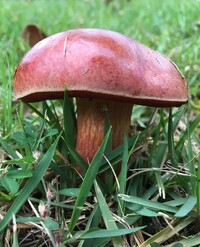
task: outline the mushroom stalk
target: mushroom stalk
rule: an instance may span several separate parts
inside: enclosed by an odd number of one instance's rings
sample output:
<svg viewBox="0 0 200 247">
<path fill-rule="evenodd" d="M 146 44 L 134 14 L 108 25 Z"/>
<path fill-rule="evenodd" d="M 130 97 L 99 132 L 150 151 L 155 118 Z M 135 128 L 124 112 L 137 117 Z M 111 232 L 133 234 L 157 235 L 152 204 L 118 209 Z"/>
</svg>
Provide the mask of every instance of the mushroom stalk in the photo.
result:
<svg viewBox="0 0 200 247">
<path fill-rule="evenodd" d="M 97 99 L 93 99 L 77 98 L 77 122 L 78 128 L 76 149 L 78 152 L 88 164 L 91 162 L 94 156 L 101 144 L 103 140 L 104 134 L 104 127 L 106 112 L 108 112 L 108 116 L 112 127 L 112 147 L 113 149 L 122 143 L 124 133 L 128 134 L 130 129 L 130 123 L 132 108 L 132 104 L 111 101 L 107 100 Z"/>
</svg>

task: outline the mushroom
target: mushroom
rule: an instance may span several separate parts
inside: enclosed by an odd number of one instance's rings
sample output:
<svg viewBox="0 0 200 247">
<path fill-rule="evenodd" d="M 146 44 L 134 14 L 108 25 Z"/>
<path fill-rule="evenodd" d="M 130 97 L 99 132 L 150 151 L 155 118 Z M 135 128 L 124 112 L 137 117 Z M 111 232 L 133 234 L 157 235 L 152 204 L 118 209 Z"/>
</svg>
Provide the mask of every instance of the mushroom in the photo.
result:
<svg viewBox="0 0 200 247">
<path fill-rule="evenodd" d="M 104 122 L 107 111 L 112 128 L 112 142 L 113 148 L 117 147 L 122 142 L 124 133 L 129 133 L 130 120 L 133 104 L 137 104 L 155 107 L 177 107 L 187 102 L 188 98 L 186 81 L 174 63 L 159 53 L 128 37 L 113 31 L 98 29 L 76 29 L 63 32 L 50 36 L 36 44 L 24 57 L 16 70 L 14 77 L 14 91 L 16 98 L 28 102 L 42 101 L 48 99 L 54 99 L 63 98 L 65 88 L 67 88 L 69 96 L 76 97 L 77 107 L 77 124 L 78 128 L 76 148 L 85 161 L 90 163 L 94 155 L 102 142 L 104 134 Z"/>
<path fill-rule="evenodd" d="M 22 36 L 24 40 L 28 42 L 30 47 L 32 47 L 41 40 L 47 37 L 47 36 L 37 25 L 33 24 L 30 24 L 26 26 L 23 31 Z"/>
</svg>

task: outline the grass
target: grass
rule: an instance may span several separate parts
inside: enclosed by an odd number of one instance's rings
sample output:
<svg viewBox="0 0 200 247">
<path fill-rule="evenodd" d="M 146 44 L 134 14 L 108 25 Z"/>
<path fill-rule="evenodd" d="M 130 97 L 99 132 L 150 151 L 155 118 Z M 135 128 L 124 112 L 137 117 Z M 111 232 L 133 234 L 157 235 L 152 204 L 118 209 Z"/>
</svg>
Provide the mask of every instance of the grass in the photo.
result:
<svg viewBox="0 0 200 247">
<path fill-rule="evenodd" d="M 199 232 L 200 198 L 200 118 L 199 109 L 200 96 L 199 25 L 199 12 L 200 2 L 196 0 L 186 1 L 164 1 L 150 0 L 138 1 L 114 0 L 107 5 L 102 1 L 77 0 L 71 1 L 21 1 L 7 1 L 1 0 L 0 45 L 1 50 L 0 71 L 0 157 L 1 161 L 0 174 L 0 218 L 1 246 L 79 246 L 142 246 L 200 246 Z M 74 149 L 75 140 L 74 129 L 76 117 L 71 100 L 66 96 L 64 101 L 49 101 L 39 104 L 26 105 L 15 101 L 12 91 L 12 80 L 15 68 L 29 47 L 22 39 L 21 34 L 24 27 L 30 23 L 38 24 L 48 35 L 64 30 L 80 27 L 91 27 L 111 29 L 125 34 L 164 54 L 173 60 L 187 78 L 191 96 L 188 104 L 177 109 L 156 109 L 147 107 L 135 106 L 132 114 L 133 132 L 131 137 L 124 137 L 124 142 L 115 150 L 110 150 L 110 124 L 106 123 L 106 135 L 101 147 L 89 167 Z M 123 164 L 121 174 L 112 181 L 108 180 L 103 183 L 97 174 L 103 171 L 112 174 L 110 166 L 115 166 L 120 160 Z M 78 174 L 75 168 L 77 163 L 81 165 L 84 174 Z"/>
</svg>

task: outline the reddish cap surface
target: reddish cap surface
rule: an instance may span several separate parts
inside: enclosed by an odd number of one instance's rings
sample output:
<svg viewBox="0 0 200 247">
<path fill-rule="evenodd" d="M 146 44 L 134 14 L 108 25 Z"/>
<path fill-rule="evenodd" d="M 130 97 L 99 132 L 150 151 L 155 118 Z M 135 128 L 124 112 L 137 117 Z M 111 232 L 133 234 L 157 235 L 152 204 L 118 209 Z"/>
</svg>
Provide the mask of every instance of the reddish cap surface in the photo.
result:
<svg viewBox="0 0 200 247">
<path fill-rule="evenodd" d="M 16 98 L 29 102 L 39 101 L 47 99 L 63 97 L 63 92 L 66 88 L 70 96 L 79 97 L 103 98 L 152 106 L 178 106 L 187 102 L 188 97 L 187 92 L 187 85 L 186 81 L 177 68 L 172 62 L 165 57 L 140 43 L 119 33 L 111 31 L 98 29 L 75 29 L 56 34 L 45 39 L 36 44 L 24 57 L 16 70 L 14 77 L 14 91 Z"/>
</svg>

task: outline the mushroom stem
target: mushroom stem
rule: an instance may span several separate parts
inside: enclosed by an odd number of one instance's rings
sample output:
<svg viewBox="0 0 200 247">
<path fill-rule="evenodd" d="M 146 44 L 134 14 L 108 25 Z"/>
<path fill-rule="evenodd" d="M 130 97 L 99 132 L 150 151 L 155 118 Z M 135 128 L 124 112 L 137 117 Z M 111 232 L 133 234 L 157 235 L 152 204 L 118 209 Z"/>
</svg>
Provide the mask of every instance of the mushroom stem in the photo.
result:
<svg viewBox="0 0 200 247">
<path fill-rule="evenodd" d="M 104 134 L 104 127 L 106 112 L 107 111 L 111 126 L 112 126 L 112 147 L 113 149 L 122 143 L 124 133 L 129 134 L 132 104 L 111 101 L 107 100 L 97 99 L 93 99 L 77 98 L 77 124 L 78 128 L 76 149 L 86 162 L 89 164 L 92 160 L 94 156 L 101 144 L 103 140 Z"/>
</svg>

